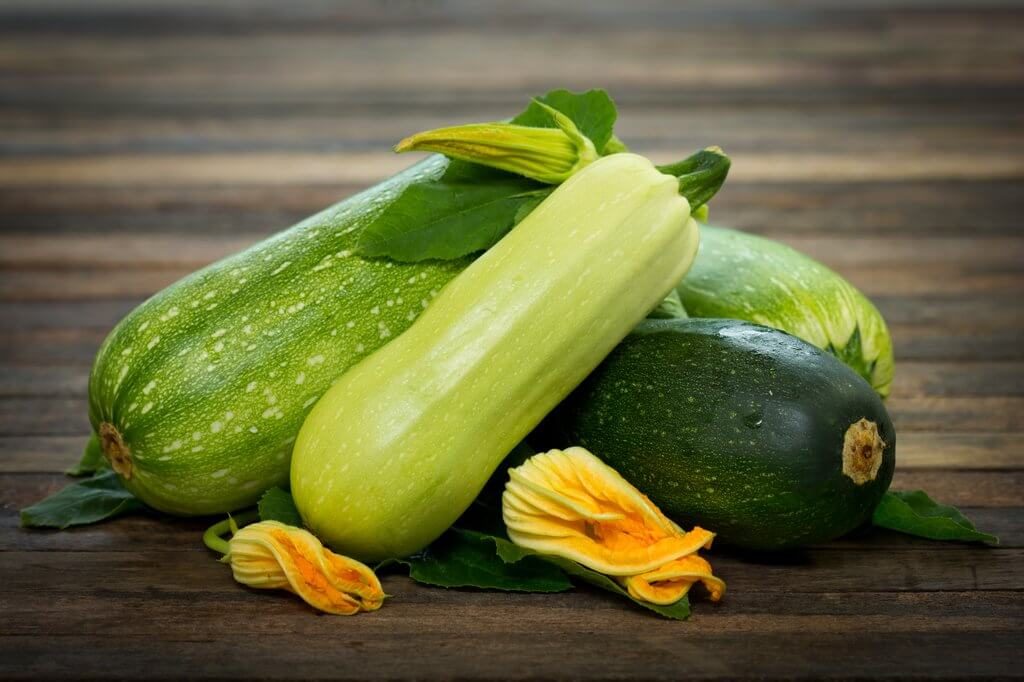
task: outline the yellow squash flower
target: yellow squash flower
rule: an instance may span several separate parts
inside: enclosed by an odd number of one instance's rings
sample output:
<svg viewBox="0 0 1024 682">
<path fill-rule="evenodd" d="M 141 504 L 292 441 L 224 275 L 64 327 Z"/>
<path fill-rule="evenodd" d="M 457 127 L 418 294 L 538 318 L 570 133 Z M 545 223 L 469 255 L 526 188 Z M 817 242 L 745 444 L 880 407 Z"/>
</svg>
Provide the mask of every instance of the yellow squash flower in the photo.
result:
<svg viewBox="0 0 1024 682">
<path fill-rule="evenodd" d="M 709 548 L 715 534 L 698 527 L 687 533 L 668 518 L 644 495 L 614 470 L 585 449 L 574 447 L 536 455 L 512 470 L 503 497 L 503 516 L 510 539 L 516 544 L 541 553 L 573 560 L 591 569 L 617 578 L 634 598 L 660 604 L 669 604 L 679 600 L 694 582 L 703 581 L 716 601 L 724 592 L 724 583 L 712 575 L 710 565 L 695 554 L 699 550 Z"/>
<path fill-rule="evenodd" d="M 724 594 L 726 587 L 724 581 L 713 575 L 711 565 L 704 559 L 695 553 L 672 561 L 652 571 L 637 575 L 617 578 L 619 582 L 629 593 L 635 599 L 661 605 L 673 604 L 687 594 L 694 583 L 700 581 L 708 591 L 711 601 L 718 602 Z"/>
<path fill-rule="evenodd" d="M 538 100 L 534 100 L 536 105 L 547 112 L 556 127 L 531 127 L 502 122 L 471 124 L 442 128 L 421 132 L 404 139 L 394 148 L 396 152 L 419 151 L 439 152 L 449 157 L 504 170 L 549 184 L 559 184 L 599 157 L 591 140 L 581 133 L 573 121 L 563 113 Z"/>
<path fill-rule="evenodd" d="M 371 569 L 360 562 L 334 553 L 324 547 L 318 539 L 308 531 L 274 521 L 263 521 L 243 527 L 235 533 L 228 543 L 228 552 L 222 560 L 231 566 L 234 577 L 238 582 L 257 589 L 283 589 L 293 592 L 312 606 L 324 612 L 341 615 L 352 615 L 362 611 L 373 611 L 379 609 L 385 596 L 379 580 Z"/>
</svg>

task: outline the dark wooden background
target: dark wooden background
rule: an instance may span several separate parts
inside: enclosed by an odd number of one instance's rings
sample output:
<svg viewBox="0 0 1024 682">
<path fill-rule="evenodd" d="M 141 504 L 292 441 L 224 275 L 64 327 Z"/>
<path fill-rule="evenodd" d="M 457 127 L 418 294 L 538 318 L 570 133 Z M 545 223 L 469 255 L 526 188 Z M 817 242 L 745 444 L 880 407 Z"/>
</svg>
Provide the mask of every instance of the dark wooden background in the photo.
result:
<svg viewBox="0 0 1024 682">
<path fill-rule="evenodd" d="M 1024 675 L 1024 343 L 1024 237 L 1024 9 L 1011 3 L 935 2 L 514 2 L 242 3 L 25 0 L 0 7 L 0 677 L 607 677 L 983 677 Z M 782 239 L 835 267 L 874 298 L 892 326 L 898 358 L 891 408 L 899 433 L 897 487 L 925 489 L 1004 538 L 1000 549 L 919 541 L 881 532 L 763 561 L 714 552 L 711 559 L 731 590 L 721 606 L 698 602 L 689 623 L 664 622 L 604 594 L 586 590 L 554 596 L 426 589 L 394 576 L 384 583 L 393 597 L 379 613 L 349 619 L 317 616 L 294 597 L 245 591 L 200 544 L 201 522 L 128 519 L 66 533 L 22 532 L 15 510 L 66 484 L 59 472 L 77 458 L 87 434 L 86 380 L 91 358 L 110 327 L 147 294 L 384 177 L 409 162 L 387 151 L 402 135 L 436 125 L 505 117 L 549 87 L 608 88 L 620 103 L 620 135 L 638 150 L 667 161 L 709 144 L 721 144 L 734 158 L 732 178 L 712 207 L 713 220 Z"/>
</svg>

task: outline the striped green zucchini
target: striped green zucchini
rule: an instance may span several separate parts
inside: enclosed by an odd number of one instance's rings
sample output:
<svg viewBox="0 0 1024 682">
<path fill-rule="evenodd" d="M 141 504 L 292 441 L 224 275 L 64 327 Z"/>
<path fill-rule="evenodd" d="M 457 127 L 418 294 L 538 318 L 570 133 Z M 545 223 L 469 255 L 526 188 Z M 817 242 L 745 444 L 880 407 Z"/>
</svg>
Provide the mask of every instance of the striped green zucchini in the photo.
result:
<svg viewBox="0 0 1024 682">
<path fill-rule="evenodd" d="M 700 249 L 692 268 L 676 289 L 687 312 L 692 317 L 730 318 L 749 321 L 785 331 L 831 353 L 857 372 L 884 398 L 889 394 L 894 368 L 893 344 L 886 324 L 876 307 L 849 282 L 823 264 L 779 242 L 726 228 L 703 226 Z"/>
<path fill-rule="evenodd" d="M 155 295 L 127 316 L 105 340 L 95 361 L 89 385 L 90 418 L 107 458 L 132 493 L 154 508 L 171 513 L 189 515 L 223 512 L 250 505 L 270 486 L 287 483 L 291 446 L 308 411 L 339 374 L 408 328 L 441 288 L 468 264 L 469 259 L 408 264 L 364 259 L 354 254 L 359 233 L 410 183 L 438 177 L 449 162 L 439 154 L 246 250 L 195 273 Z"/>
</svg>

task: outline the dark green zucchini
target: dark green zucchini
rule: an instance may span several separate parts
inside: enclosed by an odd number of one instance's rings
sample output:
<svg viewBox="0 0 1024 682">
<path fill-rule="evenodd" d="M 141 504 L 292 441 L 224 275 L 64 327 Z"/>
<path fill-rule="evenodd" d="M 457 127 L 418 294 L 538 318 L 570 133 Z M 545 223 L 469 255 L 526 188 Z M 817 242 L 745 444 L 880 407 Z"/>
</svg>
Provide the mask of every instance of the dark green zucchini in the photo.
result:
<svg viewBox="0 0 1024 682">
<path fill-rule="evenodd" d="M 866 381 L 833 356 L 784 332 L 737 320 L 693 319 L 685 320 L 649 320 L 639 326 L 560 407 L 550 423 L 567 444 L 581 445 L 602 458 L 683 526 L 699 525 L 715 532 L 722 542 L 750 549 L 773 550 L 827 541 L 842 535 L 866 521 L 890 483 L 895 461 L 895 432 L 881 399 Z"/>
</svg>

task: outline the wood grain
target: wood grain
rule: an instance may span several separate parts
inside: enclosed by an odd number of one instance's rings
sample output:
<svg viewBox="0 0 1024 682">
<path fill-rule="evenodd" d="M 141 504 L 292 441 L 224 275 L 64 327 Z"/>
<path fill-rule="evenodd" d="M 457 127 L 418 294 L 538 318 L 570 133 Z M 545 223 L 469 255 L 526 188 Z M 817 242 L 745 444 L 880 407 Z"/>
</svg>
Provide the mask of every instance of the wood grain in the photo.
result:
<svg viewBox="0 0 1024 682">
<path fill-rule="evenodd" d="M 1021 678 L 1020 640 L 1024 622 L 1024 236 L 1020 227 L 1024 203 L 1024 7 L 1017 2 L 829 2 L 528 0 L 497 5 L 459 0 L 252 2 L 14 0 L 0 4 L 0 599 L 0 679 L 76 678 L 649 678 L 678 679 Z M 999 548 L 937 543 L 876 530 L 781 556 L 752 556 L 717 546 L 711 556 L 730 589 L 721 606 L 697 600 L 689 623 L 664 622 L 605 593 L 583 588 L 557 596 L 428 589 L 394 573 L 384 576 L 390 599 L 381 612 L 351 619 L 319 617 L 292 596 L 243 590 L 198 540 L 208 520 L 138 516 L 62 533 L 22 531 L 16 511 L 69 482 L 60 472 L 77 460 L 89 432 L 86 398 L 89 365 L 104 336 L 132 307 L 176 279 L 360 190 L 415 160 L 388 153 L 394 141 L 418 129 L 508 116 L 539 91 L 597 86 L 609 88 L 620 106 L 619 133 L 635 150 L 666 162 L 709 144 L 721 144 L 735 160 L 730 180 L 711 208 L 713 221 L 779 239 L 827 263 L 871 296 L 890 324 L 897 350 L 896 378 L 888 404 L 899 432 L 896 487 L 925 489 L 1003 539 Z"/>
</svg>

